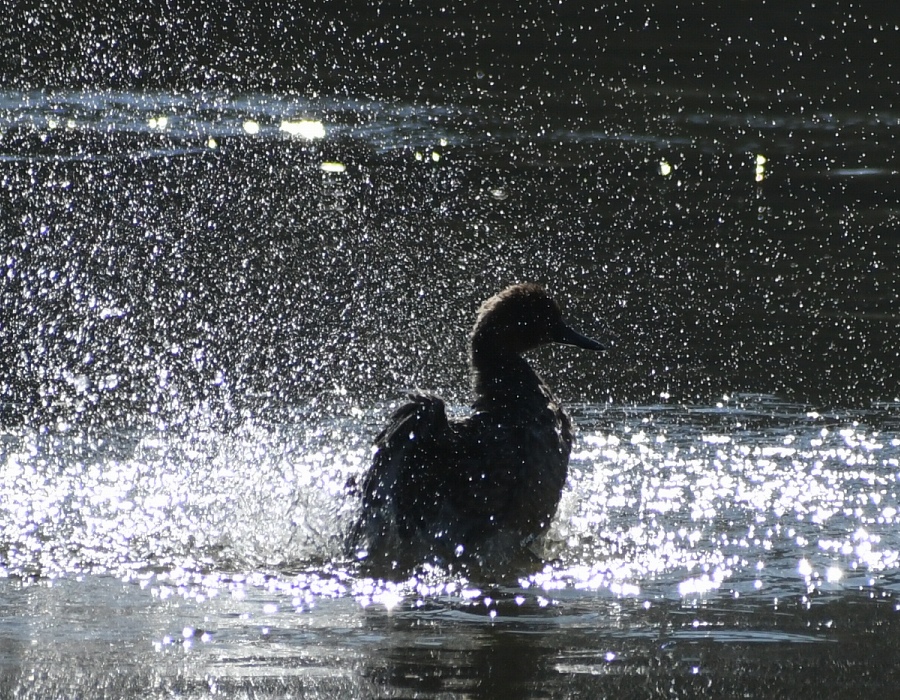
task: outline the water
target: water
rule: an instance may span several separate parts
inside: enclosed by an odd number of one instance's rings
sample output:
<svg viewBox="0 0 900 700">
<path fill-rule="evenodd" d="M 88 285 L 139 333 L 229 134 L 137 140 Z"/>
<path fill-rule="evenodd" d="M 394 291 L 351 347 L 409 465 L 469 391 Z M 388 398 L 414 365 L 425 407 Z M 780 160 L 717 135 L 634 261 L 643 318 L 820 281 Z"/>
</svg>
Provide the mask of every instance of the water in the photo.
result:
<svg viewBox="0 0 900 700">
<path fill-rule="evenodd" d="M 203 12 L 154 39 L 154 11 L 134 9 L 96 21 L 90 32 L 42 7 L 16 16 L 18 63 L 0 63 L 0 584 L 0 695 L 11 697 L 452 697 L 859 697 L 894 689 L 898 681 L 900 394 L 897 378 L 896 112 L 890 56 L 896 23 L 860 11 L 766 11 L 700 3 L 686 15 L 623 3 L 589 14 L 566 7 L 491 13 L 309 11 L 301 23 L 261 4 L 257 13 L 223 7 L 217 33 L 192 32 Z M 360 577 L 340 556 L 340 542 L 356 506 L 343 487 L 368 466 L 371 438 L 409 387 L 439 391 L 457 412 L 468 402 L 464 344 L 478 302 L 506 284 L 527 279 L 548 283 L 577 329 L 621 338 L 603 359 L 561 347 L 531 357 L 569 408 L 580 431 L 542 573 L 494 584 L 434 572 L 393 584 Z M 108 41 L 126 31 L 143 38 L 130 45 Z"/>
<path fill-rule="evenodd" d="M 191 433 L 7 430 L 3 444 L 4 641 L 1 659 L 5 688 L 12 697 L 46 697 L 89 689 L 103 697 L 230 694 L 274 697 L 290 693 L 329 697 L 418 692 L 428 696 L 450 693 L 596 696 L 597 692 L 627 692 L 639 680 L 642 695 L 716 693 L 739 687 L 763 693 L 772 688 L 804 692 L 805 684 L 824 682 L 851 693 L 865 673 L 877 689 L 897 680 L 890 656 L 898 633 L 900 421 L 896 410 L 821 414 L 763 396 L 744 395 L 707 407 L 580 405 L 575 410 L 580 434 L 559 516 L 552 530 L 555 561 L 530 579 L 491 585 L 438 574 L 392 584 L 356 577 L 339 559 L 339 538 L 353 509 L 341 487 L 366 466 L 370 426 L 384 408 L 341 418 L 302 418 L 293 423 Z"/>
</svg>

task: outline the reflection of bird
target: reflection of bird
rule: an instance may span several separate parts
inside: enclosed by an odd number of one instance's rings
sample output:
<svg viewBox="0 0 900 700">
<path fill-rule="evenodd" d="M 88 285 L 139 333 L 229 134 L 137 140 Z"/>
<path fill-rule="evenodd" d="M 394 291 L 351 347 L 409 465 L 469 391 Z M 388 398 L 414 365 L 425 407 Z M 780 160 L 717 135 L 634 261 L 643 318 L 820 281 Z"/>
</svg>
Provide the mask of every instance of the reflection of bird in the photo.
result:
<svg viewBox="0 0 900 700">
<path fill-rule="evenodd" d="M 559 305 L 537 284 L 520 284 L 509 287 L 482 304 L 471 337 L 470 361 L 475 395 L 474 414 L 462 419 L 448 419 L 442 399 L 419 393 L 393 414 L 390 424 L 377 436 L 373 464 L 363 480 L 362 509 L 347 538 L 347 550 L 371 573 L 382 576 L 402 576 L 424 562 L 453 567 L 454 562 L 484 572 L 521 571 L 539 562 L 529 545 L 547 530 L 556 510 L 565 481 L 573 436 L 571 422 L 541 378 L 531 369 L 520 353 L 554 342 L 603 351 L 603 344 L 581 335 L 564 323 Z"/>
</svg>

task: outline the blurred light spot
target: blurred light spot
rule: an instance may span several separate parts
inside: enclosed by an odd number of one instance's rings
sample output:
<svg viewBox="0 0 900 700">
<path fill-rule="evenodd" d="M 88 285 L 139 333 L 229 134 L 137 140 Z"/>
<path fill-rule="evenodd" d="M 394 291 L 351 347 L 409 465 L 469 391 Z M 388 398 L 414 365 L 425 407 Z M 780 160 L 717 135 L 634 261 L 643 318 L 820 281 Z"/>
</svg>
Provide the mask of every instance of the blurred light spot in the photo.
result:
<svg viewBox="0 0 900 700">
<path fill-rule="evenodd" d="M 813 572 L 811 565 L 808 560 L 804 559 L 800 559 L 798 566 L 798 572 L 803 576 L 807 578 L 811 576 Z"/>
<path fill-rule="evenodd" d="M 833 583 L 840 581 L 843 576 L 843 572 L 838 566 L 832 566 L 827 569 L 826 576 L 827 581 Z"/>
<path fill-rule="evenodd" d="M 433 151 L 431 154 L 431 160 L 434 162 L 438 162 L 441 158 L 441 156 L 439 152 Z"/>
<path fill-rule="evenodd" d="M 663 176 L 668 176 L 672 173 L 673 169 L 669 163 L 663 160 L 659 162 L 658 168 L 659 174 Z"/>
<path fill-rule="evenodd" d="M 247 119 L 243 122 L 242 126 L 245 132 L 250 135 L 255 135 L 259 133 L 260 129 L 259 123 L 254 120 Z"/>
<path fill-rule="evenodd" d="M 377 595 L 373 596 L 373 600 L 384 605 L 385 609 L 389 611 L 397 607 L 403 601 L 403 595 L 397 591 L 393 590 L 387 590 Z"/>
<path fill-rule="evenodd" d="M 103 378 L 99 384 L 99 388 L 102 390 L 111 390 L 115 389 L 118 385 L 120 380 L 117 374 L 112 373 L 107 375 Z"/>
<path fill-rule="evenodd" d="M 701 594 L 709 592 L 716 589 L 720 586 L 721 581 L 716 580 L 707 575 L 699 577 L 685 580 L 678 585 L 679 594 L 683 596 L 694 594 Z"/>
<path fill-rule="evenodd" d="M 209 137 L 206 144 L 208 148 L 212 149 L 216 149 L 218 146 L 218 144 L 215 138 L 211 137 Z"/>
<path fill-rule="evenodd" d="M 344 173 L 346 170 L 346 166 L 342 163 L 334 161 L 328 161 L 321 163 L 320 168 L 322 171 L 330 173 Z"/>
<path fill-rule="evenodd" d="M 760 182 L 764 180 L 766 176 L 766 166 L 767 160 L 765 156 L 758 154 L 755 159 L 755 178 L 756 182 Z"/>
<path fill-rule="evenodd" d="M 325 126 L 321 121 L 315 120 L 303 120 L 293 121 L 283 120 L 280 125 L 280 130 L 294 137 L 310 140 L 320 139 L 325 137 L 326 133 Z"/>
<path fill-rule="evenodd" d="M 621 596 L 636 596 L 640 594 L 640 587 L 634 584 L 625 582 L 618 583 L 617 581 L 610 584 L 610 591 L 616 595 Z"/>
<path fill-rule="evenodd" d="M 158 117 L 153 117 L 148 120 L 148 124 L 151 129 L 155 129 L 161 131 L 166 129 L 168 125 L 168 117 L 164 116 Z"/>
</svg>

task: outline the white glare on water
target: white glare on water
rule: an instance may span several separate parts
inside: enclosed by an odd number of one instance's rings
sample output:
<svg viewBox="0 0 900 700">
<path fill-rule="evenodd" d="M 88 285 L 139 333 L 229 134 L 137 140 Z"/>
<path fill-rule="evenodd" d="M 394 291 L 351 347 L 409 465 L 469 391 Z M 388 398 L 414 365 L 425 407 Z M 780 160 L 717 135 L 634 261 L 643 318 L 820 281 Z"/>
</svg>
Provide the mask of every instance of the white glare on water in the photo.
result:
<svg viewBox="0 0 900 700">
<path fill-rule="evenodd" d="M 773 594 L 800 585 L 854 585 L 862 575 L 886 571 L 898 565 L 896 453 L 872 433 L 859 428 L 830 432 L 814 426 L 796 426 L 789 434 L 742 431 L 694 433 L 681 426 L 662 424 L 652 430 L 644 425 L 624 433 L 584 432 L 573 458 L 573 472 L 555 535 L 567 543 L 563 561 L 574 563 L 570 573 L 583 577 L 582 564 L 593 559 L 593 576 L 638 581 L 660 593 L 696 597 L 722 588 Z"/>
<path fill-rule="evenodd" d="M 326 134 L 325 126 L 321 121 L 315 120 L 301 120 L 295 121 L 283 120 L 280 124 L 280 130 L 289 135 L 303 139 L 312 140 L 324 138 Z"/>
<path fill-rule="evenodd" d="M 12 543 L 4 562 L 8 572 L 50 576 L 87 570 L 130 571 L 157 564 L 187 568 L 231 563 L 243 567 L 288 566 L 311 559 L 334 557 L 339 550 L 339 534 L 348 506 L 341 499 L 348 474 L 358 471 L 369 450 L 351 437 L 342 441 L 336 432 L 284 432 L 248 427 L 235 436 L 201 431 L 184 437 L 57 434 L 27 431 L 4 435 L 0 506 L 3 542 Z M 335 450 L 334 439 L 344 446 Z"/>
<path fill-rule="evenodd" d="M 900 564 L 897 529 L 898 451 L 894 436 L 856 426 L 837 430 L 799 419 L 785 429 L 763 432 L 696 425 L 670 412 L 657 419 L 622 414 L 613 427 L 600 430 L 582 422 L 568 484 L 548 544 L 548 556 L 557 561 L 530 582 L 544 590 L 566 588 L 604 590 L 616 596 L 693 598 L 724 594 L 780 597 L 817 588 L 854 587 Z M 339 427 L 326 420 L 311 428 L 246 428 L 229 435 L 208 431 L 182 437 L 23 432 L 5 434 L 2 470 L 3 539 L 10 544 L 7 572 L 55 575 L 87 570 L 132 571 L 159 564 L 187 573 L 197 567 L 288 570 L 315 562 L 340 561 L 340 539 L 356 504 L 344 486 L 367 467 L 369 430 L 360 415 Z M 362 603 L 396 606 L 406 587 L 364 588 L 359 591 Z M 288 577 L 285 582 L 293 597 L 299 593 Z M 414 586 L 432 586 L 423 577 Z"/>
</svg>

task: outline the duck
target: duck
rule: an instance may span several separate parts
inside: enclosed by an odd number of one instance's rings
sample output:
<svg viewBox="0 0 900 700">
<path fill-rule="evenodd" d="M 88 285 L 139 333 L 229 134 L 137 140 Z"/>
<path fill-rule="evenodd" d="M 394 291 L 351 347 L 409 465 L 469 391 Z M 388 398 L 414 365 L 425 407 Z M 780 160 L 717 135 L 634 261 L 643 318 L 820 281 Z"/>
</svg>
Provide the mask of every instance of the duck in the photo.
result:
<svg viewBox="0 0 900 700">
<path fill-rule="evenodd" d="M 413 392 L 375 438 L 373 459 L 356 492 L 362 499 L 345 541 L 345 553 L 372 576 L 399 579 L 428 566 L 475 575 L 500 576 L 531 573 L 544 564 L 537 547 L 549 528 L 563 493 L 574 436 L 572 422 L 547 384 L 531 367 L 522 354 L 553 342 L 593 351 L 606 351 L 609 345 L 583 335 L 566 323 L 560 306 L 542 285 L 530 282 L 510 285 L 481 304 L 469 340 L 469 365 L 474 400 L 470 416 L 449 418 L 444 400 L 433 394 Z"/>
</svg>

